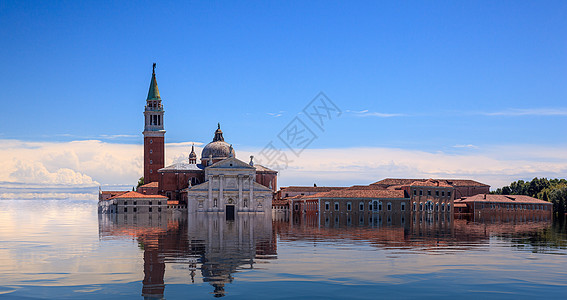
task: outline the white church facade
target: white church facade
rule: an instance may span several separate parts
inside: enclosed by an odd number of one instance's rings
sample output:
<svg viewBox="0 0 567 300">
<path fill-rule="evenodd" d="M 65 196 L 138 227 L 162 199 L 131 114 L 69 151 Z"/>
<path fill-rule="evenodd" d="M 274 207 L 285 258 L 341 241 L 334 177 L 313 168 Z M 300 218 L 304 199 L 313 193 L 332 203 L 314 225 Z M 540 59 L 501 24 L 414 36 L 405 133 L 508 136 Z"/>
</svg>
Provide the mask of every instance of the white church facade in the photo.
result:
<svg viewBox="0 0 567 300">
<path fill-rule="evenodd" d="M 227 219 L 233 219 L 236 213 L 271 213 L 273 192 L 271 188 L 267 187 L 256 182 L 256 169 L 253 165 L 252 156 L 249 164 L 237 159 L 232 155 L 205 168 L 205 182 L 194 186 L 191 186 L 184 190 L 187 194 L 188 212 L 217 212 L 224 213 Z"/>
</svg>

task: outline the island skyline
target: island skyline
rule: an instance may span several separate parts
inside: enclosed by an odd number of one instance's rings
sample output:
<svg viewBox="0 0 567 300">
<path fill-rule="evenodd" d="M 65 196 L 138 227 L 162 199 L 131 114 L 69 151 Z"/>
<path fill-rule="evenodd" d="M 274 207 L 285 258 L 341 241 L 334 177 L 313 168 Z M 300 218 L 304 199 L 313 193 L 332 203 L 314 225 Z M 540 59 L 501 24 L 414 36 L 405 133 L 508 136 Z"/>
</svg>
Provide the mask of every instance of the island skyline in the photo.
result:
<svg viewBox="0 0 567 300">
<path fill-rule="evenodd" d="M 301 5 L 249 2 L 240 4 L 196 3 L 158 7 L 151 4 L 109 3 L 103 8 L 91 2 L 73 4 L 30 2 L 8 2 L 3 3 L 1 35 L 8 42 L 0 52 L 5 61 L 0 79 L 4 84 L 4 104 L 11 108 L 0 131 L 1 198 L 8 199 L 24 187 L 32 193 L 70 194 L 88 197 L 99 186 L 133 186 L 142 173 L 143 108 L 151 63 L 156 62 L 165 111 L 166 165 L 186 159 L 194 143 L 197 154 L 210 139 L 210 131 L 220 121 L 228 138 L 239 150 L 238 157 L 243 160 L 259 152 L 322 91 L 342 110 L 341 116 L 314 130 L 318 138 L 297 156 L 280 144 L 293 161 L 280 174 L 279 185 L 341 185 L 366 184 L 390 177 L 413 178 L 468 178 L 488 183 L 495 189 L 520 179 L 529 180 L 535 177 L 564 178 L 567 170 L 567 137 L 553 132 L 566 124 L 567 47 L 558 37 L 565 35 L 564 2 L 550 2 L 540 6 L 532 3 L 466 3 L 441 5 L 414 1 L 411 5 L 359 3 L 347 6 L 340 3 L 314 3 Z"/>
</svg>

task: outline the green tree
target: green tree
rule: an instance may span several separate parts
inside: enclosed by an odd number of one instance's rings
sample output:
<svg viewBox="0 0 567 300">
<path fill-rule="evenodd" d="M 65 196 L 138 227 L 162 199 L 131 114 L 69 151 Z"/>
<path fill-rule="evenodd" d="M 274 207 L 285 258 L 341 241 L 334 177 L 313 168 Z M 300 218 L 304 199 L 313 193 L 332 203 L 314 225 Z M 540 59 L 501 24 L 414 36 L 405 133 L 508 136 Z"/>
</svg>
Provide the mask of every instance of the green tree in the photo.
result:
<svg viewBox="0 0 567 300">
<path fill-rule="evenodd" d="M 144 178 L 143 176 L 139 178 L 136 188 L 137 190 L 140 186 L 144 185 Z"/>
</svg>

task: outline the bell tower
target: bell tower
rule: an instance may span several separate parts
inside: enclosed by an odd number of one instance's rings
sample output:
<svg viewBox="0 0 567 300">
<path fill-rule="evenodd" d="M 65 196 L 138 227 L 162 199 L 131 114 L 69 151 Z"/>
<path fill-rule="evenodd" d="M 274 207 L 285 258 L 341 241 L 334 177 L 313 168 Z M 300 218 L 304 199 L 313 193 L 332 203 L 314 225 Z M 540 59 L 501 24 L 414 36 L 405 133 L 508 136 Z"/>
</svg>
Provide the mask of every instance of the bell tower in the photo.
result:
<svg viewBox="0 0 567 300">
<path fill-rule="evenodd" d="M 157 170 L 164 167 L 164 159 L 165 155 L 164 140 L 165 131 L 164 126 L 164 112 L 161 99 L 159 92 L 155 73 L 156 63 L 154 63 L 152 75 L 144 113 L 145 125 L 143 133 L 144 137 L 144 181 L 146 184 L 152 182 L 159 182 Z"/>
</svg>

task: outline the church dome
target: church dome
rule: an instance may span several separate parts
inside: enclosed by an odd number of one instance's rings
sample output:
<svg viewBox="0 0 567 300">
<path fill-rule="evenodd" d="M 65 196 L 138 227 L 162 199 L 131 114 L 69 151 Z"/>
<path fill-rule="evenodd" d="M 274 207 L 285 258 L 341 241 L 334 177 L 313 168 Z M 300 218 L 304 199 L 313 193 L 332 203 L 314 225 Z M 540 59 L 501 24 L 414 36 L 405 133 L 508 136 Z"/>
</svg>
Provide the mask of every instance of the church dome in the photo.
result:
<svg viewBox="0 0 567 300">
<path fill-rule="evenodd" d="M 223 134 L 220 128 L 220 124 L 219 123 L 218 128 L 215 132 L 215 136 L 212 142 L 208 144 L 203 148 L 201 156 L 201 160 L 207 160 L 212 155 L 213 160 L 227 158 L 231 156 L 235 156 L 235 152 L 231 145 L 224 141 Z"/>
</svg>

